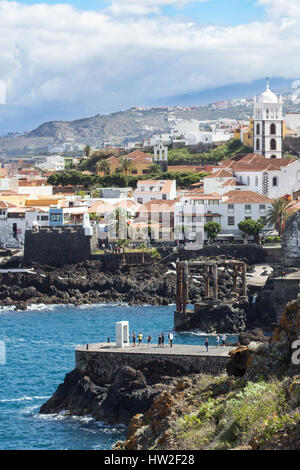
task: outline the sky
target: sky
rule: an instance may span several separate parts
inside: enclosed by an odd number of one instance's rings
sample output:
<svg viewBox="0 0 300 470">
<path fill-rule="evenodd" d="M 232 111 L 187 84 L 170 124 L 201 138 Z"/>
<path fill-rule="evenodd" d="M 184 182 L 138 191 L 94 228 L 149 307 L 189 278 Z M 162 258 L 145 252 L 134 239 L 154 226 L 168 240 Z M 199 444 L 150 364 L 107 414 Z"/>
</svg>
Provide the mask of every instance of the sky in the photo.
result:
<svg viewBox="0 0 300 470">
<path fill-rule="evenodd" d="M 176 96 L 183 105 L 184 97 L 191 102 L 194 95 L 213 97 L 212 90 L 231 90 L 233 94 L 242 84 L 246 94 L 247 86 L 253 93 L 252 83 L 264 84 L 261 80 L 268 76 L 277 80 L 300 79 L 300 63 L 298 59 L 300 47 L 300 0 L 75 0 L 71 1 L 45 0 L 41 2 L 32 0 L 0 1 L 0 133 L 29 130 L 48 120 L 69 120 L 117 111 L 135 106 L 152 105 L 164 103 L 176 104 Z"/>
</svg>

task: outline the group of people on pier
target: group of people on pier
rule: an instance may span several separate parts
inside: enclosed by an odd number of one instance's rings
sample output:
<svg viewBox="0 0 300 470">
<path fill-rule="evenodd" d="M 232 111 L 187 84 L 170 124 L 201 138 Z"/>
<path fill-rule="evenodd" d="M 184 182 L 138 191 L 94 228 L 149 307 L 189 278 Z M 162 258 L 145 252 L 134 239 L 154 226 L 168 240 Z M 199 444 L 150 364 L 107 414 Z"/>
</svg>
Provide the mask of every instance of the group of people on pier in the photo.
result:
<svg viewBox="0 0 300 470">
<path fill-rule="evenodd" d="M 133 347 L 136 347 L 136 342 L 138 346 L 143 346 L 143 333 L 141 332 L 137 335 L 133 330 L 132 335 L 132 339 Z M 164 347 L 165 341 L 165 336 L 163 332 L 158 336 L 158 347 Z M 168 337 L 168 343 L 171 348 L 173 345 L 173 341 L 174 337 L 172 332 L 169 332 Z M 147 336 L 147 341 L 148 347 L 150 347 L 151 341 L 152 339 L 150 335 Z"/>
<path fill-rule="evenodd" d="M 137 342 L 138 346 L 142 346 L 143 344 L 143 333 L 141 332 L 137 335 L 133 330 L 132 335 L 132 339 L 133 347 L 136 347 Z M 221 334 L 221 338 L 219 334 L 216 337 L 216 347 L 220 346 L 224 347 L 227 339 L 226 334 Z M 158 336 L 158 347 L 164 347 L 165 343 L 165 336 L 163 332 Z M 174 337 L 172 332 L 169 332 L 168 337 L 168 344 L 172 349 Z M 205 345 L 206 351 L 208 351 L 209 345 L 209 340 L 207 336 L 205 340 Z M 147 339 L 148 349 L 150 346 L 152 338 L 148 334 Z"/>
</svg>

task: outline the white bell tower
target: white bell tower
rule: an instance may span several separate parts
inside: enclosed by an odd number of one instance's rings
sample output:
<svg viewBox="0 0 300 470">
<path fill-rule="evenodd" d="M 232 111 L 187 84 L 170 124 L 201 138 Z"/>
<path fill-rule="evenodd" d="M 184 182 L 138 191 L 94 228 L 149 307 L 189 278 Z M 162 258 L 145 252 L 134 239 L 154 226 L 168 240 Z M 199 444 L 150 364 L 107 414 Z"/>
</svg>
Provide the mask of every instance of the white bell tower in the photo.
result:
<svg viewBox="0 0 300 470">
<path fill-rule="evenodd" d="M 156 164 L 160 165 L 162 170 L 165 172 L 168 170 L 168 147 L 165 146 L 161 144 L 155 147 L 154 148 L 154 154 L 153 163 Z"/>
<path fill-rule="evenodd" d="M 265 91 L 258 97 L 254 97 L 254 152 L 262 155 L 267 158 L 282 158 L 283 136 L 283 124 L 282 101 L 282 97 L 278 97 L 270 90 L 269 83 L 269 79 L 267 79 L 267 86 Z"/>
</svg>

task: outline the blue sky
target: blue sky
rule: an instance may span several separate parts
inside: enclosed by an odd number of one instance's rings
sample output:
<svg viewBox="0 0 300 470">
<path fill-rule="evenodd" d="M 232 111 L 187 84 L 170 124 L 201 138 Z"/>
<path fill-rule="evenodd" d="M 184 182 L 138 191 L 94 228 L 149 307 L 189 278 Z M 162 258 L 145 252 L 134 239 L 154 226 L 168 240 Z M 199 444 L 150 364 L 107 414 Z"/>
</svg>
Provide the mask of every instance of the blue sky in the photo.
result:
<svg viewBox="0 0 300 470">
<path fill-rule="evenodd" d="M 222 99 L 222 93 L 234 96 L 239 92 L 249 96 L 267 75 L 274 79 L 274 84 L 300 78 L 300 64 L 298 60 L 300 45 L 300 0 L 76 0 L 72 1 L 46 0 L 41 3 L 34 0 L 0 1 L 0 134 L 10 131 L 31 129 L 48 120 L 69 120 L 97 114 L 104 114 L 135 106 L 169 103 L 176 104 L 176 96 L 182 105 L 185 100 L 192 100 L 194 96 Z M 1 105 L 1 89 L 6 88 L 6 103 Z"/>
<path fill-rule="evenodd" d="M 163 14 L 172 17 L 181 16 L 187 19 L 192 19 L 201 24 L 219 24 L 236 25 L 242 23 L 248 23 L 251 21 L 257 21 L 265 18 L 265 8 L 258 4 L 256 0 L 209 0 L 202 3 L 192 1 L 184 7 L 178 7 L 170 5 L 162 7 Z M 74 1 L 44 0 L 41 2 L 34 0 L 21 0 L 20 3 L 31 5 L 41 3 L 47 3 L 51 5 L 68 3 L 76 8 L 83 10 L 99 10 L 108 6 L 111 2 L 108 0 L 72 0 Z"/>
</svg>

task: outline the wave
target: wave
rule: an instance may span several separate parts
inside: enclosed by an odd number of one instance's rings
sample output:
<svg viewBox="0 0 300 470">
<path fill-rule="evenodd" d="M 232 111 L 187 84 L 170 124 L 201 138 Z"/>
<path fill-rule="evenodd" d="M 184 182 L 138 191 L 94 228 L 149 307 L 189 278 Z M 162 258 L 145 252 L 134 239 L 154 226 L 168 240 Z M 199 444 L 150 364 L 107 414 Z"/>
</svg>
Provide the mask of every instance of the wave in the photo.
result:
<svg viewBox="0 0 300 470">
<path fill-rule="evenodd" d="M 199 330 L 195 330 L 193 331 L 183 331 L 178 333 L 181 335 L 185 335 L 200 336 L 213 337 L 217 337 L 218 335 L 217 333 L 207 333 L 203 331 Z M 225 333 L 227 337 L 232 337 L 238 336 L 238 335 L 231 333 Z M 220 334 L 219 334 L 220 337 L 222 335 Z"/>
<path fill-rule="evenodd" d="M 4 399 L 0 400 L 0 403 L 5 403 L 10 402 L 14 403 L 15 402 L 21 402 L 26 401 L 39 400 L 37 399 L 42 400 L 40 399 L 46 400 L 50 398 L 50 396 L 35 396 L 31 397 L 27 396 L 25 396 L 18 398 Z"/>
</svg>

